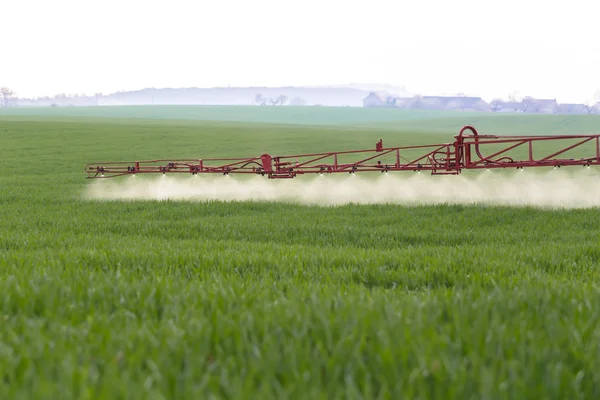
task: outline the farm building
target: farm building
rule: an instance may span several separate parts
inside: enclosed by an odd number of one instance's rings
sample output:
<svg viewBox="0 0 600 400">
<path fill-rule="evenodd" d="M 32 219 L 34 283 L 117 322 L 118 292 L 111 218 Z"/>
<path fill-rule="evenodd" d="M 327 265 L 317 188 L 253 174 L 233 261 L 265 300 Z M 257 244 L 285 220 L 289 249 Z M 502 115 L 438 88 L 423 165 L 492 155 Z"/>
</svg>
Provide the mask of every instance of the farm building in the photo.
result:
<svg viewBox="0 0 600 400">
<path fill-rule="evenodd" d="M 589 113 L 589 109 L 587 105 L 583 104 L 559 104 L 558 107 L 558 111 L 559 113 L 570 114 L 587 114 Z"/>
<path fill-rule="evenodd" d="M 582 104 L 560 104 L 554 99 L 536 99 L 528 96 L 519 101 L 507 101 L 496 99 L 488 103 L 479 97 L 457 96 L 429 96 L 397 97 L 382 93 L 371 92 L 363 101 L 364 107 L 378 107 L 433 110 L 448 110 L 494 112 L 539 113 L 548 114 L 600 114 L 600 102 L 592 107 Z"/>
<path fill-rule="evenodd" d="M 363 100 L 363 107 L 395 107 L 395 98 L 386 94 L 373 92 L 370 92 L 368 96 Z"/>
<path fill-rule="evenodd" d="M 522 100 L 522 103 L 525 107 L 524 111 L 530 113 L 539 113 L 550 114 L 558 112 L 558 102 L 554 99 L 536 99 L 528 97 Z"/>
<path fill-rule="evenodd" d="M 479 97 L 450 97 L 446 106 L 447 110 L 448 109 L 467 111 L 491 111 L 489 104 Z"/>
<path fill-rule="evenodd" d="M 491 104 L 492 111 L 499 112 L 524 112 L 524 106 L 521 102 L 511 101 L 493 100 Z"/>
<path fill-rule="evenodd" d="M 430 109 L 450 110 L 473 111 L 491 111 L 491 106 L 479 97 L 455 96 L 457 97 L 433 96 L 423 96 L 418 103 L 419 103 L 419 108 Z"/>
<path fill-rule="evenodd" d="M 415 106 L 418 102 L 418 98 L 416 97 L 398 97 L 394 99 L 394 103 L 397 108 L 419 108 Z"/>
</svg>

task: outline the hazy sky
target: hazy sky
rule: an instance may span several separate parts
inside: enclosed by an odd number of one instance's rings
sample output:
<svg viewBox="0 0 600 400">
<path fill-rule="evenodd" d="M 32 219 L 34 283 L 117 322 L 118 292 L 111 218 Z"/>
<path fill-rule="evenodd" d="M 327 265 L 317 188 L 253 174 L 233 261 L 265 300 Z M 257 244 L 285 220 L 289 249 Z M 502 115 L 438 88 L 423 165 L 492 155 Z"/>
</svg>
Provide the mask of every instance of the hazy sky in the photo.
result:
<svg viewBox="0 0 600 400">
<path fill-rule="evenodd" d="M 424 94 L 445 94 L 462 92 L 490 99 L 496 96 L 507 97 L 514 89 L 525 95 L 577 102 L 589 100 L 600 87 L 600 2 L 596 0 L 451 0 L 302 0 L 298 1 L 278 0 L 189 0 L 0 0 L 3 54 L 0 60 L 0 85 L 10 86 L 21 97 L 74 93 L 110 92 L 155 87 L 179 87 L 313 85 L 353 83 L 387 83 L 406 87 L 409 91 Z"/>
</svg>

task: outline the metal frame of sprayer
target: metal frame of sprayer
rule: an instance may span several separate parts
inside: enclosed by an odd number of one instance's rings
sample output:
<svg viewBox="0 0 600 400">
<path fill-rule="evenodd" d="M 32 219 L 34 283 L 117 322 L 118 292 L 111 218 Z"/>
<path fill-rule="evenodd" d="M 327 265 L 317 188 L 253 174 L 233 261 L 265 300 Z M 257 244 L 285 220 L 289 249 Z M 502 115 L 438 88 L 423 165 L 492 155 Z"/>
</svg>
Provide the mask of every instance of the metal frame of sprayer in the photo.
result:
<svg viewBox="0 0 600 400">
<path fill-rule="evenodd" d="M 122 162 L 102 162 L 87 164 L 85 170 L 88 178 L 111 178 L 125 175 L 166 173 L 207 174 L 257 174 L 273 179 L 285 179 L 307 174 L 412 171 L 418 172 L 428 171 L 433 175 L 459 175 L 463 170 L 478 169 L 548 167 L 600 165 L 600 134 L 586 135 L 499 136 L 479 134 L 473 126 L 467 125 L 462 128 L 452 143 L 384 148 L 381 138 L 376 144 L 375 149 L 317 153 L 296 155 L 272 156 L 268 154 L 250 158 L 218 158 L 153 160 Z M 581 146 L 590 141 L 594 144 L 594 154 L 583 158 L 555 158 L 568 151 Z M 555 142 L 576 141 L 540 158 L 534 159 L 533 154 L 540 152 L 539 145 L 549 141 Z M 521 160 L 516 160 L 506 155 L 509 151 L 522 146 L 528 148 L 528 158 Z M 404 153 L 421 151 L 419 157 L 403 158 Z M 487 156 L 482 155 L 482 148 L 491 149 L 493 144 L 497 149 Z M 351 156 L 359 159 L 352 161 L 343 161 L 344 156 Z M 384 158 L 391 158 L 392 162 L 383 162 Z"/>
</svg>

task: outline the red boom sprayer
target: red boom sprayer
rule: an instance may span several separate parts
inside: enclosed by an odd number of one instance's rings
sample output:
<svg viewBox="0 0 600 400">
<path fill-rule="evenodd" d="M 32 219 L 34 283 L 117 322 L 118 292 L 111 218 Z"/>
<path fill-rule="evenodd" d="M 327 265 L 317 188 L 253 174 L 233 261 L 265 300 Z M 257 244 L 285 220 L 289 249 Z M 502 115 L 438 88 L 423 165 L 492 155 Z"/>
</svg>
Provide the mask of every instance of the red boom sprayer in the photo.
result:
<svg viewBox="0 0 600 400">
<path fill-rule="evenodd" d="M 505 136 L 480 135 L 473 126 L 463 126 L 453 143 L 384 148 L 381 138 L 374 149 L 331 152 L 296 155 L 274 156 L 267 154 L 250 158 L 221 158 L 153 160 L 126 162 L 101 162 L 86 165 L 87 178 L 106 178 L 126 175 L 156 173 L 219 174 L 258 174 L 273 179 L 293 178 L 298 175 L 307 174 L 407 171 L 430 171 L 432 175 L 458 175 L 463 170 L 476 169 L 540 167 L 587 166 L 600 164 L 600 134 L 588 135 Z M 593 153 L 584 158 L 555 158 L 570 150 L 578 148 L 589 142 L 593 143 Z M 517 161 L 505 154 L 518 147 L 527 147 L 529 157 Z M 551 142 L 562 147 L 534 160 L 534 146 L 536 154 L 544 150 L 540 144 Z M 490 155 L 484 156 L 481 151 L 485 148 L 489 150 Z M 341 161 L 345 157 L 356 158 L 352 161 Z M 418 153 L 407 158 L 402 155 Z"/>
</svg>

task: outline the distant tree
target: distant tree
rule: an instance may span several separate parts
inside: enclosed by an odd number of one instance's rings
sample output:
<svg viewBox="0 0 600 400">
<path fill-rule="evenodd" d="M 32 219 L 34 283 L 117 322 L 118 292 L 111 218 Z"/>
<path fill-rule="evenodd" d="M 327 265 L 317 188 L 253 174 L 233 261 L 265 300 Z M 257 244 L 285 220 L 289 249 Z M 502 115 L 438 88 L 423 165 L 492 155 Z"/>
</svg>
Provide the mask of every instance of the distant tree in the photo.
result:
<svg viewBox="0 0 600 400">
<path fill-rule="evenodd" d="M 424 108 L 425 104 L 424 103 L 423 96 L 419 95 L 415 95 L 412 100 L 410 108 L 417 109 L 419 109 Z"/>
<path fill-rule="evenodd" d="M 294 106 L 304 106 L 306 103 L 304 99 L 299 97 L 295 97 L 290 100 L 289 105 Z"/>
<path fill-rule="evenodd" d="M 502 103 L 503 103 L 501 99 L 494 99 L 490 102 L 490 106 L 492 110 L 492 111 L 496 112 L 501 110 L 502 108 Z"/>
<path fill-rule="evenodd" d="M 55 100 L 54 103 L 61 106 L 65 104 L 68 97 L 65 93 L 58 93 L 60 94 L 56 94 L 53 98 Z"/>
<path fill-rule="evenodd" d="M 267 103 L 268 99 L 267 98 L 262 96 L 262 94 L 258 93 L 260 94 L 256 94 L 255 99 L 255 103 L 259 104 L 263 106 Z"/>
<path fill-rule="evenodd" d="M 532 111 L 530 112 L 535 112 L 536 110 L 532 108 L 535 106 L 534 102 L 535 102 L 533 98 L 530 96 L 525 96 L 522 100 L 523 108 L 523 112 Z"/>
<path fill-rule="evenodd" d="M 598 110 L 597 109 L 600 103 L 596 103 L 593 99 L 586 103 L 588 104 L 584 104 L 585 109 L 587 113 L 587 114 L 591 114 Z"/>
<path fill-rule="evenodd" d="M 6 87 L 1 87 L 0 90 L 0 100 L 2 101 L 2 105 L 3 107 L 7 107 L 9 102 L 14 96 L 15 94 L 10 88 Z"/>
<path fill-rule="evenodd" d="M 281 95 L 276 99 L 279 104 L 282 105 L 286 102 L 288 98 L 284 95 Z"/>
</svg>

